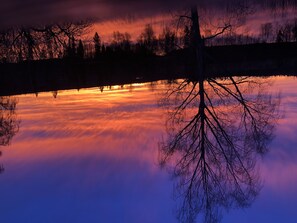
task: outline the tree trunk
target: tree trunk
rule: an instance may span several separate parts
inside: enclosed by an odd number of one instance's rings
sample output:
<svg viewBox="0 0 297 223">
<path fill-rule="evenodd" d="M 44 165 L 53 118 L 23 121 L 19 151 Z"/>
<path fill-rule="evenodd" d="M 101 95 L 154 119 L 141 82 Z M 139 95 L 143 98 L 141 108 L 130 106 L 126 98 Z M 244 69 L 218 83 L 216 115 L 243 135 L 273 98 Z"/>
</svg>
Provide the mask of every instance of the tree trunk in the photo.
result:
<svg viewBox="0 0 297 223">
<path fill-rule="evenodd" d="M 203 59 L 204 57 L 203 53 L 204 47 L 204 41 L 201 36 L 200 29 L 198 12 L 197 7 L 196 5 L 191 8 L 192 27 L 193 43 L 196 58 L 195 69 L 195 75 L 198 79 L 199 81 L 204 79 L 204 63 Z"/>
</svg>

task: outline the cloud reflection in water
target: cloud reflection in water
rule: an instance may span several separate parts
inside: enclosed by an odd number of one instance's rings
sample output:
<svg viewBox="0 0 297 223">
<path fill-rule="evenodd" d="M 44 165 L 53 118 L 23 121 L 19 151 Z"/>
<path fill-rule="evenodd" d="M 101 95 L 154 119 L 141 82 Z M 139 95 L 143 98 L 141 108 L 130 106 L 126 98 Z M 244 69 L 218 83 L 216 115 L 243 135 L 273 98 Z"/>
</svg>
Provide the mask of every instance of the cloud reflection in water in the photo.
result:
<svg viewBox="0 0 297 223">
<path fill-rule="evenodd" d="M 100 222 L 177 222 L 172 212 L 175 202 L 172 198 L 172 182 L 165 171 L 160 171 L 157 162 L 158 157 L 157 144 L 164 135 L 164 121 L 163 112 L 156 104 L 159 90 L 151 91 L 148 85 L 140 85 L 132 91 L 126 90 L 106 91 L 102 93 L 97 89 L 59 92 L 56 99 L 49 93 L 41 93 L 37 98 L 33 95 L 18 96 L 17 115 L 22 120 L 19 132 L 13 139 L 10 147 L 4 148 L 4 154 L 1 158 L 6 170 L 0 177 L 0 201 L 0 215 L 3 222 Z M 281 109 L 285 109 L 285 114 L 276 130 L 276 136 L 270 147 L 270 151 L 262 161 L 260 168 L 263 181 L 263 189 L 251 208 L 244 211 L 231 211 L 224 216 L 223 222 L 275 222 L 283 219 L 290 223 L 294 222 L 297 193 L 295 189 L 297 182 L 296 141 L 294 133 L 297 129 L 295 118 L 297 107 L 295 103 L 297 95 L 295 91 L 294 82 L 291 78 L 275 79 L 274 90 L 281 88 L 283 97 Z"/>
</svg>

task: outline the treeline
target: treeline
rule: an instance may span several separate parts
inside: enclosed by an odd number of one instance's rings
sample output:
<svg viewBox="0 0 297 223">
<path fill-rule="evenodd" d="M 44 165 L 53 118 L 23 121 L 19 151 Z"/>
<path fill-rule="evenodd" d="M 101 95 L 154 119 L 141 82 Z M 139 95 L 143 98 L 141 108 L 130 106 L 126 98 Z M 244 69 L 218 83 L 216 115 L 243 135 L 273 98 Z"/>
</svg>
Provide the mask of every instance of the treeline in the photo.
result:
<svg viewBox="0 0 297 223">
<path fill-rule="evenodd" d="M 68 42 L 66 49 L 63 54 L 63 58 L 98 58 L 106 56 L 125 56 L 134 55 L 139 56 L 162 55 L 166 55 L 176 50 L 181 49 L 190 48 L 193 42 L 192 39 L 192 31 L 190 25 L 185 25 L 183 29 L 178 33 L 174 30 L 168 27 L 164 28 L 161 34 L 157 35 L 151 24 L 147 24 L 136 41 L 132 41 L 130 33 L 121 33 L 117 31 L 113 33 L 112 39 L 110 43 L 103 43 L 99 34 L 96 32 L 91 41 L 85 42 L 81 40 L 76 40 L 72 37 Z M 237 34 L 232 32 L 227 32 L 215 38 L 205 38 L 205 42 L 206 46 L 233 45 L 241 45 L 259 43 L 271 43 L 275 42 L 279 43 L 284 42 L 297 42 L 297 18 L 282 25 L 278 24 L 266 23 L 261 25 L 259 36 Z"/>
<path fill-rule="evenodd" d="M 72 22 L 56 23 L 52 24 L 28 27 L 16 27 L 0 31 L 0 61 L 5 62 L 20 62 L 24 60 L 30 61 L 31 60 L 47 59 L 56 58 L 60 58 L 64 57 L 69 42 L 74 39 L 73 44 L 80 37 L 87 32 L 88 28 L 93 24 L 87 21 L 81 21 L 79 22 Z"/>
<path fill-rule="evenodd" d="M 137 56 L 167 55 L 178 49 L 190 48 L 192 43 L 192 36 L 191 25 L 185 25 L 177 34 L 176 30 L 165 27 L 161 33 L 157 35 L 150 23 L 146 25 L 136 40 L 132 41 L 131 35 L 127 33 L 114 32 L 111 42 L 105 44 L 97 32 L 93 35 L 92 39 L 87 41 L 82 39 L 84 35 L 92 24 L 86 21 L 81 22 L 71 23 L 54 24 L 36 27 L 18 28 L 10 29 L 0 32 L 0 62 L 17 62 L 34 60 L 55 59 L 99 59 L 104 57 Z M 259 36 L 241 35 L 231 32 L 227 32 L 215 38 L 205 38 L 205 43 L 207 46 L 228 45 L 237 45 L 258 43 L 285 42 L 290 42 L 297 41 L 297 18 L 281 25 L 269 23 L 262 24 Z"/>
<path fill-rule="evenodd" d="M 293 19 L 295 20 L 290 20 L 285 22 L 284 24 L 280 24 L 266 23 L 261 25 L 261 30 L 260 37 L 263 43 L 264 42 L 274 42 L 274 41 L 279 43 L 284 42 L 296 42 L 297 40 L 297 18 Z"/>
<path fill-rule="evenodd" d="M 190 41 L 185 40 L 189 38 L 190 32 L 185 33 L 182 37 L 177 35 L 176 33 L 168 27 L 165 27 L 160 35 L 157 35 L 153 28 L 151 24 L 147 24 L 144 29 L 139 36 L 136 41 L 132 41 L 131 35 L 128 33 L 122 33 L 117 31 L 113 33 L 112 39 L 110 43 L 104 43 L 101 39 L 100 35 L 96 32 L 93 37 L 91 41 L 76 40 L 73 38 L 69 39 L 68 44 L 64 52 L 64 58 L 78 58 L 97 59 L 101 57 L 116 56 L 133 56 L 131 55 L 140 56 L 165 55 L 180 48 L 188 47 Z"/>
<path fill-rule="evenodd" d="M 54 24 L 36 27 L 18 28 L 12 28 L 0 32 L 0 62 L 4 63 L 8 62 L 12 63 L 25 61 L 51 59 L 74 59 L 88 59 L 92 58 L 94 59 L 105 56 L 130 55 L 142 55 L 146 56 L 153 55 L 165 55 L 179 48 L 184 48 L 189 46 L 190 42 L 190 32 L 187 26 L 182 35 L 178 37 L 175 31 L 166 26 L 158 37 L 151 24 L 147 24 L 136 41 L 132 41 L 129 33 L 114 32 L 111 43 L 103 43 L 99 34 L 96 32 L 91 41 L 84 40 L 83 36 L 92 24 L 87 22 L 80 22 L 78 23 L 72 23 Z"/>
<path fill-rule="evenodd" d="M 206 44 L 210 46 L 231 45 L 242 45 L 246 44 L 265 43 L 274 43 L 297 42 L 297 18 L 289 20 L 281 24 L 279 23 L 274 23 L 270 22 L 261 24 L 260 29 L 258 35 L 240 34 L 232 33 L 233 32 L 226 33 L 223 35 L 215 37 L 217 38 L 206 40 Z"/>
</svg>

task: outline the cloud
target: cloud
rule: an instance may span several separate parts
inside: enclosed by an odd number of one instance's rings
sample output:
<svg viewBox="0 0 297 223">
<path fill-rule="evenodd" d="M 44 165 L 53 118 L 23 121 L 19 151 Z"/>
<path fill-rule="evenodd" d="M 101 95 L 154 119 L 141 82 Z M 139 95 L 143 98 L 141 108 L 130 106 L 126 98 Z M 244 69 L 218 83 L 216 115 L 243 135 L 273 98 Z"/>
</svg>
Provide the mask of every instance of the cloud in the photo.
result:
<svg viewBox="0 0 297 223">
<path fill-rule="evenodd" d="M 193 4 L 199 3 L 202 8 L 213 8 L 226 9 L 227 5 L 233 7 L 237 5 L 248 4 L 260 4 L 264 3 L 272 7 L 279 5 L 279 0 L 273 0 L 269 1 L 265 0 L 208 0 L 127 0 L 1 0 L 0 15 L 0 28 L 5 28 L 13 26 L 20 26 L 33 25 L 41 23 L 48 23 L 60 21 L 71 20 L 71 21 L 91 18 L 97 21 L 108 21 L 116 19 L 129 18 L 140 18 L 159 15 L 165 12 L 171 12 L 177 9 L 187 8 Z M 287 2 L 296 3 L 296 0 L 287 0 Z"/>
<path fill-rule="evenodd" d="M 116 0 L 44 0 L 15 0 L 7 1 L 1 1 L 0 14 L 0 27 L 8 27 L 18 25 L 28 25 L 40 23 L 46 23 L 67 20 L 76 20 L 90 18 L 95 18 L 101 21 L 105 21 L 122 17 L 133 16 L 141 16 L 154 15 L 166 11 L 168 12 L 184 5 L 190 4 L 191 0 L 186 0 L 181 3 L 181 1 L 173 0 L 128 0 L 124 1 Z"/>
</svg>

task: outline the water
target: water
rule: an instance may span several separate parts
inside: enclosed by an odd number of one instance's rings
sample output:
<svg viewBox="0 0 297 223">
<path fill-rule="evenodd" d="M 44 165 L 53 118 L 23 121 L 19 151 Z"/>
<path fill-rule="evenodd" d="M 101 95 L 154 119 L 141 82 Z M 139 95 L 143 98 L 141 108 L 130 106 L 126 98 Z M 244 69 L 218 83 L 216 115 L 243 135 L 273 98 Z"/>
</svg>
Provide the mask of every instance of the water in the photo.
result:
<svg viewBox="0 0 297 223">
<path fill-rule="evenodd" d="M 167 136 L 165 125 L 167 117 L 166 110 L 158 104 L 167 86 L 159 82 L 152 84 L 135 84 L 130 86 L 106 88 L 101 92 L 99 88 L 83 89 L 58 92 L 57 98 L 54 92 L 46 93 L 14 96 L 17 100 L 15 119 L 20 120 L 19 130 L 10 142 L 9 146 L 1 147 L 2 154 L 0 162 L 5 169 L 0 176 L 0 222 L 31 222 L 136 222 L 177 222 L 175 211 L 179 203 L 174 198 L 174 180 L 167 168 L 161 169 L 158 162 L 160 156 L 158 146 Z M 231 210 L 223 215 L 222 222 L 296 222 L 297 215 L 295 209 L 297 202 L 297 151 L 295 147 L 297 140 L 295 136 L 297 131 L 296 119 L 297 105 L 296 79 L 292 77 L 276 77 L 268 79 L 274 81 L 270 89 L 275 96 L 279 91 L 281 95 L 280 111 L 281 115 L 274 133 L 275 137 L 269 145 L 269 152 L 258 161 L 262 185 L 262 189 L 250 208 L 245 209 Z"/>
</svg>

